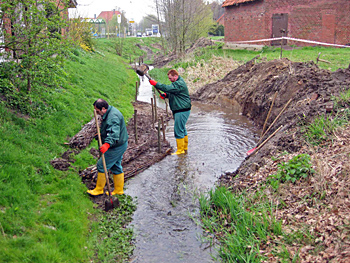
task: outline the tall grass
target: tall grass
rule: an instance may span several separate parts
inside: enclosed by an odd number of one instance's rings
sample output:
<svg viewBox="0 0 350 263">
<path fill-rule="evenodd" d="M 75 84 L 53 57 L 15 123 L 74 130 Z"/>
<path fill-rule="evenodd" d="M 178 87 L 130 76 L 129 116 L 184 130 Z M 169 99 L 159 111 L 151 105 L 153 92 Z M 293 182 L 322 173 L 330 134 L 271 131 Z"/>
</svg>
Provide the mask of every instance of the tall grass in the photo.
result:
<svg viewBox="0 0 350 263">
<path fill-rule="evenodd" d="M 0 149 L 0 262 L 87 262 L 96 257 L 96 246 L 101 238 L 97 233 L 100 222 L 93 220 L 100 212 L 94 208 L 93 203 L 86 193 L 86 188 L 77 172 L 97 162 L 88 152 L 92 145 L 73 157 L 76 161 L 68 171 L 57 171 L 50 165 L 50 161 L 58 157 L 64 152 L 69 149 L 64 143 L 78 132 L 84 124 L 90 121 L 93 116 L 93 111 L 92 103 L 98 98 L 104 98 L 112 105 L 118 107 L 127 119 L 131 117 L 133 112 L 132 102 L 135 95 L 136 74 L 128 68 L 127 61 L 105 50 L 98 45 L 96 54 L 86 52 L 82 50 L 75 50 L 67 60 L 60 76 L 62 86 L 55 90 L 48 89 L 37 96 L 45 105 L 41 110 L 40 118 L 24 116 L 17 112 L 8 108 L 5 101 L 0 100 Z M 115 246 L 122 245 L 116 242 L 112 242 Z"/>
<path fill-rule="evenodd" d="M 221 245 L 219 249 L 219 254 L 224 262 L 259 262 L 265 258 L 259 254 L 260 246 L 272 236 L 282 234 L 281 222 L 276 220 L 273 215 L 276 208 L 271 204 L 267 202 L 253 203 L 243 194 L 237 195 L 231 193 L 227 188 L 221 187 L 211 191 L 207 197 L 203 195 L 200 198 L 200 202 L 202 221 L 203 227 L 211 233 L 215 234 Z"/>
</svg>

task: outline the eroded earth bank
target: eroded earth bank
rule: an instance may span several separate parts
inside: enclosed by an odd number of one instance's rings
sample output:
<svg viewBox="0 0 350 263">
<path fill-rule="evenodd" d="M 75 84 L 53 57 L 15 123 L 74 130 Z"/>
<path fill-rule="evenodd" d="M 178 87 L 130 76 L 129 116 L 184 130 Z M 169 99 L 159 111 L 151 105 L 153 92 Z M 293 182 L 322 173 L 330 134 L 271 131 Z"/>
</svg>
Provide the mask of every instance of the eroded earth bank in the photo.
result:
<svg viewBox="0 0 350 263">
<path fill-rule="evenodd" d="M 222 80 L 203 86 L 194 93 L 192 99 L 208 103 L 237 102 L 241 105 L 241 113 L 249 118 L 262 129 L 271 106 L 274 101 L 270 116 L 267 121 L 265 130 L 269 129 L 265 136 L 261 139 L 261 143 L 277 130 L 276 134 L 257 151 L 247 157 L 235 172 L 223 174 L 220 179 L 220 183 L 229 187 L 234 191 L 243 191 L 254 192 L 271 175 L 277 172 L 279 164 L 286 162 L 296 155 L 307 154 L 311 156 L 312 167 L 316 172 L 307 178 L 291 183 L 286 182 L 279 187 L 278 191 L 273 191 L 270 187 L 264 190 L 265 194 L 274 202 L 281 203 L 275 213 L 277 219 L 282 220 L 285 231 L 301 230 L 305 229 L 315 238 L 312 243 L 292 244 L 287 247 L 288 251 L 293 255 L 299 253 L 299 257 L 302 262 L 348 262 L 350 258 L 349 221 L 350 217 L 349 212 L 350 205 L 349 198 L 350 183 L 349 178 L 349 139 L 350 129 L 348 125 L 336 129 L 329 137 L 323 138 L 319 146 L 315 146 L 306 138 L 308 124 L 313 123 L 315 119 L 329 121 L 343 118 L 347 119 L 349 104 L 340 98 L 350 87 L 350 69 L 340 69 L 335 72 L 319 69 L 314 62 L 305 63 L 293 62 L 285 59 L 266 62 L 259 60 L 253 60 L 228 73 Z M 270 258 L 269 262 L 279 261 L 270 253 L 274 245 L 280 243 L 277 236 L 270 244 L 261 247 L 260 252 Z"/>
</svg>

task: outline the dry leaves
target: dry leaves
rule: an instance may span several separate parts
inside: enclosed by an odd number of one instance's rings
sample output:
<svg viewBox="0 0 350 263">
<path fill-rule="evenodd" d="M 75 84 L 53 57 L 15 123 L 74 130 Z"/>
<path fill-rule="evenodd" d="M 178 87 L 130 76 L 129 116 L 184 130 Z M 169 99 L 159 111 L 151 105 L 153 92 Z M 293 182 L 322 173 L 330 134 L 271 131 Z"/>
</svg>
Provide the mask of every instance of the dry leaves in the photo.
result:
<svg viewBox="0 0 350 263">
<path fill-rule="evenodd" d="M 268 189 L 264 190 L 270 200 L 276 204 L 282 200 L 285 204 L 275 211 L 275 217 L 283 222 L 283 229 L 285 233 L 292 233 L 294 229 L 304 233 L 305 239 L 294 243 L 285 247 L 292 256 L 299 254 L 300 262 L 350 262 L 350 202 L 349 198 L 350 192 L 350 166 L 349 162 L 350 148 L 350 126 L 336 130 L 333 141 L 324 147 L 313 148 L 309 145 L 302 147 L 300 151 L 289 155 L 280 156 L 280 161 L 286 162 L 296 155 L 304 153 L 310 154 L 313 166 L 316 171 L 314 175 L 305 180 L 299 181 L 294 184 L 290 183 L 282 184 L 277 192 Z M 253 174 L 231 178 L 231 187 L 238 190 L 243 188 L 252 194 L 266 178 L 277 171 L 277 162 L 266 160 L 266 164 Z M 272 242 L 262 250 L 261 254 L 269 258 L 268 262 L 280 262 L 279 258 L 272 253 L 281 249 L 277 241 L 280 237 L 276 237 L 276 242 Z"/>
</svg>

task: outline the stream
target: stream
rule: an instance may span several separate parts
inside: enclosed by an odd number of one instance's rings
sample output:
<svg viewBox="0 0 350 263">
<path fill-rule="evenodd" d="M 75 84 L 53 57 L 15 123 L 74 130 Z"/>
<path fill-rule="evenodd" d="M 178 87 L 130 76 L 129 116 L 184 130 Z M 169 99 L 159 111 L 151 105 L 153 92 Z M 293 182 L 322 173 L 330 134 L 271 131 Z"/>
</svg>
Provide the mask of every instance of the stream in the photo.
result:
<svg viewBox="0 0 350 263">
<path fill-rule="evenodd" d="M 187 154 L 177 155 L 170 155 L 141 173 L 127 181 L 125 185 L 125 193 L 133 197 L 137 203 L 137 209 L 134 214 L 131 226 L 135 231 L 135 249 L 130 262 L 137 263 L 189 262 L 194 263 L 219 262 L 215 248 L 210 246 L 203 238 L 203 229 L 197 224 L 200 215 L 198 197 L 200 193 L 205 193 L 214 188 L 217 181 L 222 173 L 235 171 L 244 159 L 248 150 L 254 147 L 257 141 L 256 135 L 257 131 L 253 123 L 239 113 L 239 106 L 230 104 L 225 107 L 192 102 L 192 110 L 186 126 L 188 131 L 189 143 Z M 151 102 L 153 95 L 152 88 L 147 79 L 141 79 L 138 96 L 139 101 Z M 167 124 L 166 137 L 172 147 L 176 150 L 176 142 L 173 132 L 173 119 Z M 164 101 L 156 94 L 158 107 L 165 108 Z"/>
</svg>

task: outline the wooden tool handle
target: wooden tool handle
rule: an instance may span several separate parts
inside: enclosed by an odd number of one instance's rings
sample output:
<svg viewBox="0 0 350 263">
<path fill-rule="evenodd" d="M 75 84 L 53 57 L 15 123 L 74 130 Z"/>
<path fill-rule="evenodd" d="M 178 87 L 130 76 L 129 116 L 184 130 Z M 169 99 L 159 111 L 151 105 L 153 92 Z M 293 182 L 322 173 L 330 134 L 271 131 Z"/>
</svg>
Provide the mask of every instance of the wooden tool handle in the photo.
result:
<svg viewBox="0 0 350 263">
<path fill-rule="evenodd" d="M 103 153 L 102 152 L 101 159 L 102 157 L 103 168 L 104 166 L 105 175 L 107 183 L 107 187 L 109 192 L 109 196 L 112 197 L 111 192 L 109 181 L 108 171 L 106 166 L 105 157 Z M 100 148 L 102 145 L 102 143 L 100 131 L 98 123 L 98 119 L 96 110 L 94 108 L 94 113 L 96 126 L 97 130 L 99 146 Z"/>
</svg>

